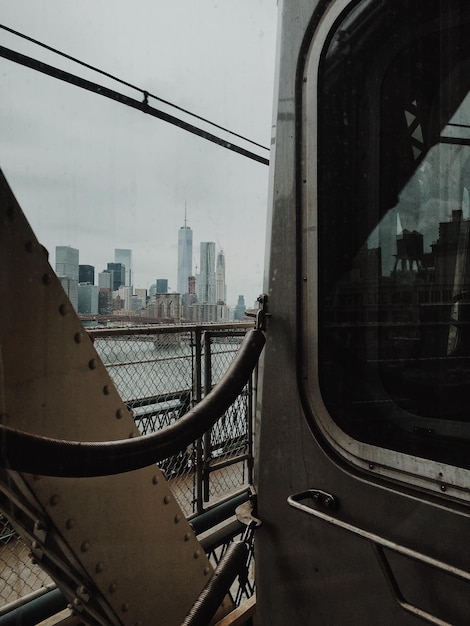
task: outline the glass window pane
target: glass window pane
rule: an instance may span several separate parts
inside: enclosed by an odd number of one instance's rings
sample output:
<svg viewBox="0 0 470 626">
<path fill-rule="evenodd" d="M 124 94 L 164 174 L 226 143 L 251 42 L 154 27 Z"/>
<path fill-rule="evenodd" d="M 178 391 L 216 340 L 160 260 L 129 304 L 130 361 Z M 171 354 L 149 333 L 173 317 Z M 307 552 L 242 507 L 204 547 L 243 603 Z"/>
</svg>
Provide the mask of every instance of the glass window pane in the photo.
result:
<svg viewBox="0 0 470 626">
<path fill-rule="evenodd" d="M 470 395 L 470 58 L 469 11 L 464 2 L 402 1 L 391 3 L 361 2 L 337 27 L 326 48 L 320 68 L 319 139 L 320 384 L 326 405 L 342 429 L 361 441 L 470 468 L 470 423 L 467 399 Z"/>
</svg>

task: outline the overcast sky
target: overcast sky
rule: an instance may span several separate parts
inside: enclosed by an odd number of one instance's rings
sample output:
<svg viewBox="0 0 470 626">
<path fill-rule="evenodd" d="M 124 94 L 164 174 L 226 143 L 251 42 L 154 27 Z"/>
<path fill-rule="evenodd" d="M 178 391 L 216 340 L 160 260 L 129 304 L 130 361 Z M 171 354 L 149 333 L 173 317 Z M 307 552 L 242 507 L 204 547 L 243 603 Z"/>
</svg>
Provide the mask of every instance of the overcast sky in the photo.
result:
<svg viewBox="0 0 470 626">
<path fill-rule="evenodd" d="M 268 181 L 268 168 L 133 109 L 0 58 L 2 85 L 0 124 L 0 165 L 39 239 L 48 250 L 54 268 L 56 245 L 70 245 L 80 250 L 80 263 L 94 265 L 98 274 L 114 256 L 114 248 L 130 248 L 133 252 L 134 286 L 147 288 L 158 278 L 168 278 L 170 288 L 176 290 L 178 230 L 183 223 L 186 202 L 188 223 L 193 230 L 194 264 L 199 266 L 199 242 L 212 241 L 225 252 L 229 304 L 236 304 L 238 294 L 244 294 L 249 307 L 262 289 Z M 80 0 L 0 0 L 1 23 L 174 103 L 266 146 L 270 146 L 277 10 L 277 0 Z M 140 99 L 139 95 L 0 29 L 0 44 Z M 243 142 L 219 133 L 237 144 Z M 253 149 L 269 158 L 269 152 Z M 163 106 L 151 99 L 151 106 Z"/>
</svg>

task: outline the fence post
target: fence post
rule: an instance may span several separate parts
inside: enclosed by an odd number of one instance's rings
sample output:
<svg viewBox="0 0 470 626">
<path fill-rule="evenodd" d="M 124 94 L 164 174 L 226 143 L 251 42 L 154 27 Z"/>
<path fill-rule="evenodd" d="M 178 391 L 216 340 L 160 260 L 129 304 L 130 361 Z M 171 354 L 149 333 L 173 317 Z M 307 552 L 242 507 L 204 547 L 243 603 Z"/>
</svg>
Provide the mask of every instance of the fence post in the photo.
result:
<svg viewBox="0 0 470 626">
<path fill-rule="evenodd" d="M 212 428 L 203 435 L 203 487 L 204 501 L 208 502 L 210 498 L 210 471 L 211 449 L 211 436 Z M 204 395 L 206 396 L 210 393 L 212 386 L 212 365 L 211 342 L 211 334 L 209 331 L 205 331 L 204 336 Z"/>
<path fill-rule="evenodd" d="M 194 399 L 196 404 L 199 403 L 202 398 L 202 332 L 200 327 L 196 326 L 195 331 L 195 382 Z M 196 496 L 195 501 L 197 514 L 203 511 L 203 461 L 202 440 L 198 439 L 195 443 L 196 447 Z"/>
</svg>

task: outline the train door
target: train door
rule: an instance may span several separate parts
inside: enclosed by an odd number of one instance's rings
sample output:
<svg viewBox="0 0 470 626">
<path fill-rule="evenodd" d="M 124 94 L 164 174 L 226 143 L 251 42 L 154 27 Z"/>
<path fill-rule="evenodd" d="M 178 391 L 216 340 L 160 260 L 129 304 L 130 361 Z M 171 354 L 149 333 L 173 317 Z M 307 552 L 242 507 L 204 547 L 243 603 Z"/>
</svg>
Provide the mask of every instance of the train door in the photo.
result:
<svg viewBox="0 0 470 626">
<path fill-rule="evenodd" d="M 285 3 L 283 9 L 272 189 L 271 242 L 268 254 L 268 294 L 270 315 L 262 380 L 258 478 L 258 512 L 264 523 L 257 536 L 258 598 L 262 624 L 300 624 L 465 624 L 470 617 L 470 555 L 466 545 L 470 530 L 470 350 L 468 305 L 470 286 L 470 6 L 464 0 L 341 0 L 328 3 Z"/>
</svg>

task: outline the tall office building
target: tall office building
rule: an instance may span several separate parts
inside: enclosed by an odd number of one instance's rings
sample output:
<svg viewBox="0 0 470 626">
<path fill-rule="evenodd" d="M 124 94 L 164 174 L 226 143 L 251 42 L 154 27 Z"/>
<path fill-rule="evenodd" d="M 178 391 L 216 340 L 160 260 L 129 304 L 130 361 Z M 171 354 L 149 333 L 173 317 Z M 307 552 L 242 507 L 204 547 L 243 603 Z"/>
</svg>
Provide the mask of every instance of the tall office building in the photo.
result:
<svg viewBox="0 0 470 626">
<path fill-rule="evenodd" d="M 185 210 L 185 224 L 179 229 L 178 238 L 178 261 L 177 284 L 177 293 L 184 294 L 188 292 L 188 279 L 192 274 L 193 233 L 192 235 L 192 229 L 187 225 L 186 218 L 186 207 Z"/>
<path fill-rule="evenodd" d="M 67 277 L 77 281 L 79 281 L 79 250 L 68 246 L 56 246 L 56 273 L 58 277 Z"/>
<path fill-rule="evenodd" d="M 125 286 L 125 278 L 126 270 L 124 265 L 120 263 L 107 263 L 107 270 L 113 272 L 113 282 L 112 287 L 113 291 L 117 291 L 121 286 Z"/>
<path fill-rule="evenodd" d="M 156 292 L 157 294 L 161 294 L 168 293 L 168 280 L 166 279 L 158 279 L 157 277 L 156 282 Z"/>
<path fill-rule="evenodd" d="M 78 293 L 79 271 L 79 250 L 68 246 L 56 246 L 56 273 L 74 309 L 78 312 Z"/>
<path fill-rule="evenodd" d="M 132 251 L 129 249 L 115 249 L 115 264 L 122 264 L 125 268 L 125 275 L 123 285 L 126 286 L 131 287 L 133 278 L 132 271 Z"/>
<path fill-rule="evenodd" d="M 237 320 L 242 320 L 245 316 L 245 303 L 244 296 L 239 294 L 238 298 L 238 302 L 235 308 L 234 313 L 234 319 Z"/>
<path fill-rule="evenodd" d="M 200 269 L 198 285 L 198 295 L 199 303 L 216 304 L 216 292 L 215 269 L 215 242 L 201 242 L 200 247 Z"/>
<path fill-rule="evenodd" d="M 78 285 L 78 313 L 85 314 L 97 314 L 99 311 L 99 287 L 88 283 Z"/>
<path fill-rule="evenodd" d="M 83 265 L 79 264 L 79 283 L 88 283 L 94 286 L 95 278 L 95 270 L 94 266 L 88 265 Z"/>
<path fill-rule="evenodd" d="M 226 295 L 225 272 L 225 258 L 223 250 L 220 250 L 217 255 L 216 270 L 216 300 L 217 304 L 222 305 L 226 303 Z"/>
</svg>

